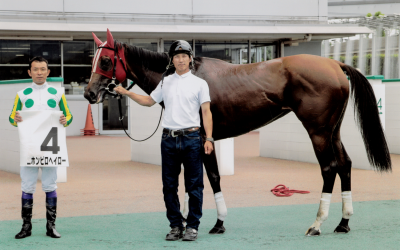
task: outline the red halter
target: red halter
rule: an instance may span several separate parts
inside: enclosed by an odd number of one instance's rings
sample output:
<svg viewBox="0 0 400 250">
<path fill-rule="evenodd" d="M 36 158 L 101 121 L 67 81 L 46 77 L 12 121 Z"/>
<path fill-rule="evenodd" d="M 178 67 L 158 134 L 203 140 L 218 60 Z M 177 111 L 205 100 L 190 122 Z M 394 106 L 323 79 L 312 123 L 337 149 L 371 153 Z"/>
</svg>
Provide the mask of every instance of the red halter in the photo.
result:
<svg viewBox="0 0 400 250">
<path fill-rule="evenodd" d="M 118 84 L 126 80 L 126 62 L 123 49 L 118 50 L 118 45 L 115 43 L 110 31 L 107 28 L 107 41 L 103 43 L 93 32 L 92 34 L 94 39 L 98 47 L 93 61 L 92 68 L 92 72 L 102 75 L 113 80 L 111 82 L 107 87 L 106 90 L 111 93 L 113 88 Z M 102 56 L 107 56 L 110 58 L 114 58 L 113 63 L 113 70 L 105 71 L 100 68 L 98 64 Z M 116 85 L 115 80 L 118 80 Z M 113 84 L 115 86 L 109 86 Z M 110 87 L 112 88 L 110 91 Z"/>
</svg>

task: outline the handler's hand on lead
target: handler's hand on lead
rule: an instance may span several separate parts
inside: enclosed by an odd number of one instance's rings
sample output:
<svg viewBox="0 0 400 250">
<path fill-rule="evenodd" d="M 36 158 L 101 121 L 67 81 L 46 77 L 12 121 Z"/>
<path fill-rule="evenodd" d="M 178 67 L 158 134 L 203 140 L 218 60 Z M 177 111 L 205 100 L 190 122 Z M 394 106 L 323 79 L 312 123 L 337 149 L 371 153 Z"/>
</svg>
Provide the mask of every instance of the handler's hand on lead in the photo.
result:
<svg viewBox="0 0 400 250">
<path fill-rule="evenodd" d="M 212 150 L 213 152 L 213 145 L 210 141 L 206 141 L 204 145 L 205 153 L 205 154 L 209 154 L 207 155 L 211 154 Z"/>
<path fill-rule="evenodd" d="M 130 91 L 127 90 L 121 86 L 118 86 L 114 88 L 114 91 L 118 93 L 118 94 L 125 95 Z"/>
<path fill-rule="evenodd" d="M 62 125 L 65 125 L 67 123 L 66 118 L 64 115 L 61 115 L 60 118 L 60 120 L 59 120 Z"/>
<path fill-rule="evenodd" d="M 20 115 L 18 111 L 17 111 L 14 118 L 14 121 L 18 123 L 18 122 L 22 122 L 23 121 L 21 116 Z"/>
</svg>

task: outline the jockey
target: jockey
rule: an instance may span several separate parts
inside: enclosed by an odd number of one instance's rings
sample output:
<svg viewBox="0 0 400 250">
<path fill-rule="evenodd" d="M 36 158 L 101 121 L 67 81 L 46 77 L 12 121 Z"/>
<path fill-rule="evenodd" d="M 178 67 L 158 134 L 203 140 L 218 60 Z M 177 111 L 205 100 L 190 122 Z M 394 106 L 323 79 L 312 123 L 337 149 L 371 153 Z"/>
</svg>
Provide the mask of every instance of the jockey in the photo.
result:
<svg viewBox="0 0 400 250">
<path fill-rule="evenodd" d="M 50 72 L 47 60 L 42 57 L 35 57 L 30 60 L 28 72 L 33 81 L 32 85 L 18 92 L 14 102 L 14 105 L 9 120 L 12 125 L 17 127 L 19 122 L 23 121 L 19 111 L 38 110 L 62 111 L 63 113 L 60 118 L 60 123 L 67 127 L 72 121 L 72 116 L 65 98 L 63 91 L 50 86 L 46 81 L 47 77 Z M 39 167 L 21 167 L 20 175 L 22 180 L 21 184 L 22 194 L 22 214 L 23 223 L 21 231 L 14 238 L 20 239 L 31 236 L 32 225 L 31 221 L 33 204 L 33 193 L 35 192 L 38 175 L 38 171 Z M 56 184 L 57 174 L 57 167 L 42 167 L 42 188 L 46 195 L 46 215 L 47 221 L 46 228 L 47 230 L 46 235 L 56 239 L 62 237 L 56 230 L 55 226 L 57 202 Z"/>
</svg>

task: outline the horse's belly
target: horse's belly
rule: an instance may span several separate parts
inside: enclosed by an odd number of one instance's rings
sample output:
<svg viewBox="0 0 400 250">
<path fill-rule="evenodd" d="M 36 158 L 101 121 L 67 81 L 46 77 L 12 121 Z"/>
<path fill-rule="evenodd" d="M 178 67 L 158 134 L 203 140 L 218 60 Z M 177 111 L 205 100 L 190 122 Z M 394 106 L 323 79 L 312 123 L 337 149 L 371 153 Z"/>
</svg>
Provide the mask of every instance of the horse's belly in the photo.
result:
<svg viewBox="0 0 400 250">
<path fill-rule="evenodd" d="M 290 112 L 290 110 L 284 110 L 277 105 L 265 105 L 261 107 L 256 109 L 248 109 L 228 110 L 231 112 L 219 112 L 219 110 L 213 113 L 213 122 L 214 126 L 213 133 L 213 137 L 218 140 L 219 139 L 223 139 L 238 136 L 249 132 L 264 126 Z"/>
</svg>

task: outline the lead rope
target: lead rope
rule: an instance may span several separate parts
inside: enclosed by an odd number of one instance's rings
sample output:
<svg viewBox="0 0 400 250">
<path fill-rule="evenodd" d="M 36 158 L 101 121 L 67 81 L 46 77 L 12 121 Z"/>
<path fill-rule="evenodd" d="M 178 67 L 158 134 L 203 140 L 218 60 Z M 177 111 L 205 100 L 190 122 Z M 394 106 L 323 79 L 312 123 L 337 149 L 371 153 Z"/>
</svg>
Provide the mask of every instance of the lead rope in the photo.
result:
<svg viewBox="0 0 400 250">
<path fill-rule="evenodd" d="M 291 196 L 295 193 L 299 193 L 303 194 L 310 193 L 310 191 L 306 191 L 290 189 L 284 185 L 282 184 L 280 184 L 276 186 L 270 191 L 276 196 L 281 197 L 287 197 Z"/>
<path fill-rule="evenodd" d="M 115 83 L 116 79 L 115 75 L 116 69 L 117 59 L 119 58 L 120 62 L 122 66 L 126 73 L 127 71 L 123 62 L 122 58 L 118 56 L 118 47 L 116 42 L 115 45 L 114 49 L 113 49 L 106 47 L 97 47 L 100 48 L 104 48 L 109 49 L 114 51 L 114 60 L 113 75 L 111 83 L 107 85 L 108 86 L 104 89 L 108 92 L 108 94 L 118 99 L 119 113 L 119 121 L 121 122 L 121 126 L 123 129 L 125 133 L 130 139 L 134 141 L 141 142 L 145 141 L 152 137 L 155 134 L 159 127 L 161 121 L 163 110 L 162 108 L 161 112 L 160 117 L 156 130 L 148 137 L 142 140 L 137 140 L 131 137 L 127 132 L 124 127 L 123 121 L 124 117 L 122 114 L 122 102 L 121 104 L 122 95 L 118 94 L 114 91 L 112 90 L 118 85 Z M 130 90 L 134 85 L 133 81 L 132 84 L 127 88 L 125 89 Z M 110 85 L 114 85 L 114 86 L 111 91 L 110 86 Z"/>
<path fill-rule="evenodd" d="M 118 95 L 117 100 L 118 98 L 119 114 L 119 119 L 121 123 L 121 125 L 126 135 L 132 140 L 138 142 L 142 142 L 147 140 L 153 136 L 155 134 L 159 127 L 161 121 L 163 110 L 163 108 L 162 108 L 158 124 L 156 129 L 150 136 L 146 138 L 141 140 L 137 140 L 131 137 L 127 132 L 124 127 L 123 121 L 124 117 L 123 115 L 122 117 L 122 112 L 121 95 Z"/>
<path fill-rule="evenodd" d="M 160 116 L 157 127 L 153 133 L 148 137 L 144 139 L 140 140 L 135 139 L 130 136 L 125 129 L 123 123 L 124 116 L 122 114 L 122 106 L 121 102 L 122 96 L 123 95 L 117 94 L 116 98 L 118 99 L 119 113 L 119 119 L 121 123 L 121 127 L 122 127 L 126 135 L 132 140 L 138 142 L 142 142 L 147 140 L 150 138 L 155 134 L 159 127 L 162 117 L 163 112 L 163 108 L 162 108 Z M 126 89 L 129 90 L 133 87 L 134 83 L 133 83 Z M 165 73 L 164 72 L 162 80 L 162 84 L 163 84 L 164 77 Z M 160 86 L 162 87 L 162 85 Z"/>
</svg>

